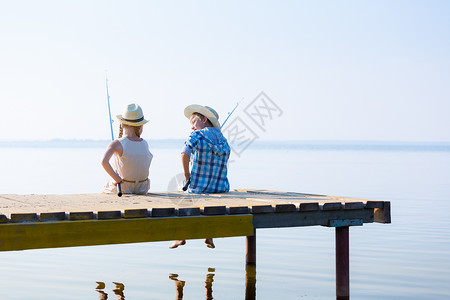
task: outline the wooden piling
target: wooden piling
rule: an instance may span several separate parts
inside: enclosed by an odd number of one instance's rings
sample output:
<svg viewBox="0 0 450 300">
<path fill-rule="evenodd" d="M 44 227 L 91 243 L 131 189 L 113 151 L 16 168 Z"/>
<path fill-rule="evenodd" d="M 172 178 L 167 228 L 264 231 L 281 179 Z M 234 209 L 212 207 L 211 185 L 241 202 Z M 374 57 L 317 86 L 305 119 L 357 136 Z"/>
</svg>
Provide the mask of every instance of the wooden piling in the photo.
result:
<svg viewBox="0 0 450 300">
<path fill-rule="evenodd" d="M 344 300 L 349 299 L 350 290 L 349 281 L 349 226 L 345 226 L 343 227 L 336 227 L 335 235 L 336 261 L 336 299 L 340 300 Z"/>
<path fill-rule="evenodd" d="M 246 266 L 245 281 L 245 300 L 255 300 L 256 298 L 256 265 L 252 264 L 247 264 Z"/>
<path fill-rule="evenodd" d="M 246 239 L 246 263 L 249 264 L 255 265 L 256 263 L 256 229 L 254 229 L 253 232 L 253 236 L 247 236 Z"/>
</svg>

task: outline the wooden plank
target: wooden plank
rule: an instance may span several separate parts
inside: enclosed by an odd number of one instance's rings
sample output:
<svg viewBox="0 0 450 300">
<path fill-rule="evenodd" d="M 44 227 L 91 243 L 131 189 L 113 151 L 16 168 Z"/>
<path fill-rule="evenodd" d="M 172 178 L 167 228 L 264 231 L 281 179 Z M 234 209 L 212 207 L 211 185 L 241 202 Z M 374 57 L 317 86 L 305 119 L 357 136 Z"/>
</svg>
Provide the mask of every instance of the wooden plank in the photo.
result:
<svg viewBox="0 0 450 300">
<path fill-rule="evenodd" d="M 296 206 L 293 204 L 277 204 L 275 207 L 275 212 L 277 213 L 292 212 L 296 212 L 297 210 Z"/>
<path fill-rule="evenodd" d="M 68 221 L 25 223 L 7 223 L 1 225 L 0 236 L 0 251 L 79 246 L 115 244 L 143 242 L 164 241 L 182 239 L 198 239 L 208 237 L 214 238 L 218 237 L 247 236 L 253 235 L 252 215 L 175 217 L 169 218 L 139 218 L 129 219 L 97 220 Z"/>
<path fill-rule="evenodd" d="M 384 206 L 384 201 L 367 201 L 365 207 L 366 208 L 383 208 Z"/>
<path fill-rule="evenodd" d="M 37 213 L 19 213 L 15 214 L 11 214 L 10 221 L 14 223 L 19 222 L 34 222 L 38 220 Z"/>
<path fill-rule="evenodd" d="M 237 189 L 236 192 L 255 194 L 271 195 L 278 196 L 313 196 L 326 197 L 326 195 L 311 194 L 294 192 L 274 191 L 262 189 Z"/>
<path fill-rule="evenodd" d="M 121 211 L 99 211 L 97 214 L 97 218 L 100 220 L 114 219 L 118 219 L 122 218 L 122 214 Z"/>
<path fill-rule="evenodd" d="M 43 213 L 64 211 L 68 212 L 105 211 L 123 211 L 127 209 L 156 209 L 152 216 L 157 216 L 159 208 L 172 208 L 176 210 L 185 207 L 201 207 L 216 206 L 237 207 L 267 205 L 272 205 L 276 210 L 276 205 L 295 204 L 300 210 L 309 203 L 316 202 L 321 204 L 323 209 L 338 209 L 327 203 L 342 203 L 345 209 L 345 203 L 354 202 L 369 202 L 365 199 L 358 199 L 346 197 L 329 196 L 265 190 L 245 190 L 243 191 L 232 191 L 227 193 L 195 195 L 178 192 L 169 193 L 165 192 L 142 195 L 123 195 L 119 202 L 116 195 L 110 194 L 48 195 L 0 195 L 0 201 L 1 213 L 8 218 L 14 213 Z M 384 209 L 384 203 L 380 202 L 374 203 L 370 202 L 365 207 L 373 209 L 372 205 L 378 205 L 382 204 Z M 35 211 L 38 206 L 39 211 Z M 171 211 L 167 211 L 168 216 Z"/>
<path fill-rule="evenodd" d="M 342 203 L 340 202 L 331 202 L 327 203 L 324 203 L 322 206 L 322 210 L 340 210 L 342 207 Z"/>
<path fill-rule="evenodd" d="M 251 211 L 254 215 L 255 214 L 272 213 L 274 210 L 272 206 L 270 205 L 256 205 L 251 207 Z"/>
<path fill-rule="evenodd" d="M 250 211 L 249 207 L 245 206 L 241 206 L 237 207 L 229 207 L 229 213 L 230 215 L 235 214 L 246 214 L 250 213 Z"/>
<path fill-rule="evenodd" d="M 73 221 L 86 220 L 91 220 L 95 218 L 94 213 L 92 212 L 70 212 L 69 215 L 69 220 Z"/>
<path fill-rule="evenodd" d="M 7 223 L 8 221 L 8 219 L 5 215 L 1 214 L 0 215 L 0 223 Z"/>
<path fill-rule="evenodd" d="M 166 217 L 175 216 L 176 213 L 175 208 L 152 208 L 151 212 L 151 216 L 154 217 Z"/>
<path fill-rule="evenodd" d="M 47 213 L 41 213 L 39 216 L 39 221 L 43 222 L 50 221 L 61 221 L 66 219 L 66 215 L 65 212 L 51 212 Z"/>
<path fill-rule="evenodd" d="M 363 209 L 365 205 L 363 204 L 365 203 L 359 202 L 348 202 L 344 204 L 344 209 Z"/>
<path fill-rule="evenodd" d="M 196 216 L 200 215 L 200 211 L 201 212 L 199 207 L 189 207 L 187 208 L 179 208 L 178 211 L 178 216 Z"/>
<path fill-rule="evenodd" d="M 257 214 L 253 215 L 253 223 L 256 228 L 273 228 L 286 227 L 309 226 L 317 226 L 315 225 L 329 226 L 329 221 L 332 220 L 355 219 L 363 219 L 363 223 L 370 223 L 374 222 L 374 211 L 370 209 L 365 209 L 363 210 L 338 210 L 299 212 L 287 212 L 281 214 L 277 213 Z"/>
<path fill-rule="evenodd" d="M 226 214 L 227 210 L 226 211 L 226 206 L 208 206 L 203 208 L 202 214 L 207 215 L 222 215 Z"/>
<path fill-rule="evenodd" d="M 302 211 L 315 211 L 319 210 L 319 203 L 315 202 L 312 202 L 308 203 L 300 203 L 299 210 Z"/>
<path fill-rule="evenodd" d="M 149 214 L 147 209 L 128 209 L 124 211 L 124 218 L 143 218 L 148 217 Z"/>
</svg>

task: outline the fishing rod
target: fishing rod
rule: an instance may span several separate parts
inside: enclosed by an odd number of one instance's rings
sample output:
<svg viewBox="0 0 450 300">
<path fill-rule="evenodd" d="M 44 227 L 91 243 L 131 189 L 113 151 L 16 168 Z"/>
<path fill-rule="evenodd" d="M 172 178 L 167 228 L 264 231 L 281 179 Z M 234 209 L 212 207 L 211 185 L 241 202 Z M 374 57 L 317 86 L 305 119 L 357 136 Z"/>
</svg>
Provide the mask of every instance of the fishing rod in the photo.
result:
<svg viewBox="0 0 450 300">
<path fill-rule="evenodd" d="M 239 106 L 240 102 L 237 102 L 237 103 L 233 110 L 229 113 L 227 117 L 224 121 L 221 126 L 222 129 L 223 127 L 229 118 L 233 113 L 238 106 Z M 242 102 L 242 99 L 241 100 Z"/>
<path fill-rule="evenodd" d="M 240 102 L 237 102 L 236 106 L 233 109 L 228 115 L 227 117 L 222 124 L 221 127 L 222 128 L 229 118 L 233 113 L 238 106 L 239 106 Z M 186 191 L 191 182 L 191 181 L 190 177 L 188 180 L 182 188 L 183 191 Z M 241 100 L 242 102 L 242 99 Z"/>
<path fill-rule="evenodd" d="M 106 86 L 107 100 L 109 116 L 110 125 L 111 135 L 112 141 L 114 141 L 113 127 L 112 125 L 113 121 L 111 117 L 110 103 L 110 99 L 108 87 L 108 79 L 106 74 Z M 118 193 L 117 192 L 118 197 L 120 197 L 122 196 L 121 183 L 117 183 L 117 187 Z"/>
<path fill-rule="evenodd" d="M 110 123 L 111 139 L 114 140 L 113 128 L 112 124 L 113 122 L 111 118 L 110 101 L 110 99 L 108 87 L 108 79 L 106 74 L 106 88 L 107 98 L 108 110 Z"/>
</svg>

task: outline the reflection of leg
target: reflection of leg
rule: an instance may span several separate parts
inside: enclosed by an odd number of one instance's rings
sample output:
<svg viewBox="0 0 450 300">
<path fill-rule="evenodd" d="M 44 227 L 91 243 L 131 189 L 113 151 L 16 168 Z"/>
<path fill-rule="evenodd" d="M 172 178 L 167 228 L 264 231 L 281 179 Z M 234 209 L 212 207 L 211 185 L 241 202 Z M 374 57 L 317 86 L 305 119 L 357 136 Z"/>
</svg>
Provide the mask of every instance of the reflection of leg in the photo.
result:
<svg viewBox="0 0 450 300">
<path fill-rule="evenodd" d="M 245 299 L 248 300 L 255 300 L 256 298 L 256 265 L 251 264 L 247 264 L 246 266 L 245 283 Z"/>
<path fill-rule="evenodd" d="M 178 274 L 171 274 L 170 273 L 169 278 L 175 282 L 176 292 L 176 299 L 179 300 L 183 299 L 183 289 L 185 285 L 185 281 L 182 281 L 178 280 Z"/>
<path fill-rule="evenodd" d="M 96 290 L 99 294 L 99 299 L 102 300 L 107 300 L 108 298 L 108 294 L 103 291 L 103 290 L 105 287 L 105 283 L 103 282 L 96 282 L 97 284 Z"/>
<path fill-rule="evenodd" d="M 215 246 L 213 242 L 213 239 L 211 238 L 207 238 L 206 240 L 205 238 L 205 243 L 208 248 L 215 248 Z"/>
<path fill-rule="evenodd" d="M 105 283 L 103 282 L 97 282 L 96 281 L 97 285 L 96 289 L 100 289 L 100 290 L 105 288 Z"/>
<path fill-rule="evenodd" d="M 99 293 L 99 299 L 102 300 L 107 300 L 108 298 L 108 294 L 103 291 L 99 290 L 96 291 Z"/>
<path fill-rule="evenodd" d="M 213 278 L 215 274 L 212 274 L 210 273 L 206 275 L 205 285 L 206 291 L 206 300 L 211 300 L 213 299 L 212 292 L 212 288 Z M 216 270 L 213 268 L 208 268 L 208 272 L 213 272 Z"/>
<path fill-rule="evenodd" d="M 185 245 L 186 243 L 186 241 L 184 240 L 175 240 L 174 242 L 169 248 L 173 249 L 179 247 L 177 246 Z"/>
<path fill-rule="evenodd" d="M 125 298 L 123 291 L 124 291 L 124 285 L 121 283 L 113 282 L 117 288 L 113 289 L 114 294 L 117 295 L 117 299 L 122 300 L 126 299 Z"/>
</svg>

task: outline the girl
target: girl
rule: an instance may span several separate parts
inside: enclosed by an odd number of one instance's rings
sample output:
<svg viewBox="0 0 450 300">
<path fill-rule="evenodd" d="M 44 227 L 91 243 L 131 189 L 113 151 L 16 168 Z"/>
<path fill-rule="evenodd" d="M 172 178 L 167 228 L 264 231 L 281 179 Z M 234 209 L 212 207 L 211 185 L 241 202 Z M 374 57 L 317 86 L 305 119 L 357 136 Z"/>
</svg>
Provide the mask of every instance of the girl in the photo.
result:
<svg viewBox="0 0 450 300">
<path fill-rule="evenodd" d="M 150 180 L 148 179 L 149 169 L 153 156 L 150 152 L 146 141 L 140 137 L 143 131 L 143 127 L 148 121 L 144 119 L 143 113 L 141 107 L 136 104 L 129 104 L 122 115 L 116 115 L 120 123 L 120 131 L 118 139 L 111 142 L 107 148 L 102 160 L 102 165 L 106 171 L 113 179 L 107 182 L 103 188 L 103 193 L 117 193 L 117 184 L 121 183 L 122 192 L 130 194 L 146 194 L 150 187 Z M 115 154 L 114 164 L 114 170 L 109 161 L 113 154 Z"/>
</svg>

